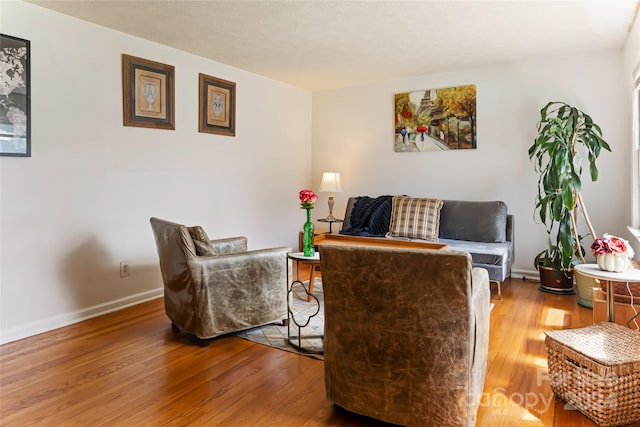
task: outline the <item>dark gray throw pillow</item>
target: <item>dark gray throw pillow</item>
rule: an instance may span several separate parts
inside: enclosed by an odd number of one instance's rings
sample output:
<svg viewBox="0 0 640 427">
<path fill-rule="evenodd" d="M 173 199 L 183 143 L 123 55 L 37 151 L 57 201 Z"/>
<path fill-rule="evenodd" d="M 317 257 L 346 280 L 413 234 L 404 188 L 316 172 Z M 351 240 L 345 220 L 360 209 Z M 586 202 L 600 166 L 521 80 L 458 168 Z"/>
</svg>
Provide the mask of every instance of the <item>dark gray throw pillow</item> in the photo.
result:
<svg viewBox="0 0 640 427">
<path fill-rule="evenodd" d="M 210 243 L 206 243 L 196 240 L 195 239 L 194 243 L 196 250 L 196 255 L 201 256 L 211 255 L 215 255 L 215 251 Z"/>
<path fill-rule="evenodd" d="M 209 238 L 205 231 L 199 226 L 193 226 L 187 228 L 192 239 L 196 250 L 196 255 L 201 256 L 211 255 L 215 255 L 215 252 L 212 246 Z"/>
<path fill-rule="evenodd" d="M 470 201 L 444 200 L 440 213 L 440 220 L 439 237 L 443 239 L 451 239 L 491 243 L 498 242 L 506 242 L 507 205 L 501 201 Z"/>
</svg>

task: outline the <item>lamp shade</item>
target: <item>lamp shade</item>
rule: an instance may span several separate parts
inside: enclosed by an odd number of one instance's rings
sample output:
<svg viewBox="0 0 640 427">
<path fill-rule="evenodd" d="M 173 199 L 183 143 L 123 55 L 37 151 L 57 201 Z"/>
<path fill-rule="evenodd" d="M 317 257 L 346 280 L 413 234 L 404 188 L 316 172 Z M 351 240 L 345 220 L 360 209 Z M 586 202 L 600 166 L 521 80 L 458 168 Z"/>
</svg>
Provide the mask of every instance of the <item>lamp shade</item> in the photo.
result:
<svg viewBox="0 0 640 427">
<path fill-rule="evenodd" d="M 324 172 L 322 178 L 320 186 L 320 192 L 341 192 L 343 191 L 341 182 L 340 173 L 332 172 Z"/>
</svg>

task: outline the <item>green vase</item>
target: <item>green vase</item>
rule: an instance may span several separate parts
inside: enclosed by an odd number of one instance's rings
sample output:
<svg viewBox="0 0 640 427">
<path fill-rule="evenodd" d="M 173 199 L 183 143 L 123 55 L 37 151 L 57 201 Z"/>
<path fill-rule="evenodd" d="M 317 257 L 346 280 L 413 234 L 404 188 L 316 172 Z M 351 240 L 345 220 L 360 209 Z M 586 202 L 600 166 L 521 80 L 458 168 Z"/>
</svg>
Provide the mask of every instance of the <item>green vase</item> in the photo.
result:
<svg viewBox="0 0 640 427">
<path fill-rule="evenodd" d="M 311 221 L 311 209 L 306 209 L 306 221 L 303 227 L 303 253 L 305 257 L 310 257 L 314 256 L 315 252 L 314 243 L 314 225 Z"/>
</svg>

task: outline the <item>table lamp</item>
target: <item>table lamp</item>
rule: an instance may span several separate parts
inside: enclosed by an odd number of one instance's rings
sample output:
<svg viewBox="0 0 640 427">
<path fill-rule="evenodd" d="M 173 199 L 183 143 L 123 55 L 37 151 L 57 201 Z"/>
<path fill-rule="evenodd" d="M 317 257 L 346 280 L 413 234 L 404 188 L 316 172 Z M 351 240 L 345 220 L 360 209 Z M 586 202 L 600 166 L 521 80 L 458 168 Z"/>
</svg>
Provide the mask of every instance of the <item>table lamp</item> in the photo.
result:
<svg viewBox="0 0 640 427">
<path fill-rule="evenodd" d="M 334 205 L 333 192 L 343 192 L 341 182 L 340 173 L 332 172 L 324 172 L 320 186 L 320 192 L 329 192 L 328 207 L 329 205 L 329 214 L 326 219 L 331 221 L 336 219 L 335 218 L 332 213 L 333 207 Z"/>
</svg>

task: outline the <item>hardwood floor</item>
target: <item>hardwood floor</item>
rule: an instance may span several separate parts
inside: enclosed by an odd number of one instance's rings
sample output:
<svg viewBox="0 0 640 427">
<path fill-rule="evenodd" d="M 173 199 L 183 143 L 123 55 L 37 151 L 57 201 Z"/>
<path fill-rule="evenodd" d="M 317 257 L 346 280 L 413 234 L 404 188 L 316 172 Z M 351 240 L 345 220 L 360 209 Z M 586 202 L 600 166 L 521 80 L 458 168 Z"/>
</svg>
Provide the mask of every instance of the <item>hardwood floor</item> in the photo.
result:
<svg viewBox="0 0 640 427">
<path fill-rule="evenodd" d="M 235 337 L 214 339 L 208 347 L 200 348 L 173 332 L 165 315 L 162 299 L 153 301 L 43 334 L 0 346 L 0 424 L 5 427 L 33 425 L 52 426 L 173 426 L 196 425 L 223 426 L 382 426 L 372 420 L 334 410 L 325 397 L 323 361 L 255 344 Z M 502 300 L 492 300 L 496 305 L 492 313 L 489 358 L 484 397 L 478 415 L 477 426 L 596 426 L 577 411 L 564 408 L 563 402 L 555 400 L 546 379 L 546 354 L 543 331 L 583 326 L 591 323 L 592 311 L 577 305 L 575 296 L 558 296 L 539 292 L 535 282 L 512 279 L 502 286 Z"/>
</svg>

